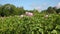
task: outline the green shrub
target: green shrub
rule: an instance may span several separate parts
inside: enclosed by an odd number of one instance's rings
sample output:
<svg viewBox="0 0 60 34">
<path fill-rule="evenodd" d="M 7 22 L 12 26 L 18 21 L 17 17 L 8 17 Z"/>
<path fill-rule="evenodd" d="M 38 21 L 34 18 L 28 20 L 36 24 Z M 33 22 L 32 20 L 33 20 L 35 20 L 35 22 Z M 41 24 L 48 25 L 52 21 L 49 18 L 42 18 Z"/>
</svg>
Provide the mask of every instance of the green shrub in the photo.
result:
<svg viewBox="0 0 60 34">
<path fill-rule="evenodd" d="M 56 14 L 50 14 L 46 19 L 43 14 L 39 14 L 41 15 L 37 14 L 31 17 L 27 16 L 22 17 L 18 16 L 5 17 L 0 17 L 0 34 L 60 34 L 60 23 L 59 25 L 60 21 L 60 16 Z"/>
</svg>

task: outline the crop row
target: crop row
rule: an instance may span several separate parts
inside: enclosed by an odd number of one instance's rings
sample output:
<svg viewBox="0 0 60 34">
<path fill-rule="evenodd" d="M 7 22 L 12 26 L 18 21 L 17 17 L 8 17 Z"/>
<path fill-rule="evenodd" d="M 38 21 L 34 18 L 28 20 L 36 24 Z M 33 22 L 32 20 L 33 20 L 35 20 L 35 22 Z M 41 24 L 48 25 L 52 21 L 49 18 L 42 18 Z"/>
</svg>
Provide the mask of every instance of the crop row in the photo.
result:
<svg viewBox="0 0 60 34">
<path fill-rule="evenodd" d="M 18 16 L 5 17 L 0 17 L 0 34 L 60 34 L 60 16 L 56 14 L 51 14 L 47 16 L 49 17 L 45 17 L 45 15 L 39 14 L 35 15 L 31 17 L 27 16 L 22 17 Z"/>
</svg>

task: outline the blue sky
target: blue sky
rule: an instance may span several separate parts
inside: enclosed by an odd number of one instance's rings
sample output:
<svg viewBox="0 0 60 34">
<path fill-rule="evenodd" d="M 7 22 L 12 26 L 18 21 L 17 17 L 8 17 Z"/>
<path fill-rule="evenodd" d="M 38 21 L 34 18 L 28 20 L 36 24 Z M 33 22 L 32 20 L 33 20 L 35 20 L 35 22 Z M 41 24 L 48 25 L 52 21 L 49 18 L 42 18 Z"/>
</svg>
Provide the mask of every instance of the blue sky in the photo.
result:
<svg viewBox="0 0 60 34">
<path fill-rule="evenodd" d="M 35 8 L 36 9 L 40 10 L 47 9 L 47 7 L 52 6 L 54 7 L 55 6 L 59 3 L 60 3 L 60 0 L 0 0 L 0 4 L 2 4 L 3 5 L 9 3 L 7 4 L 12 4 L 18 7 L 24 6 L 23 7 L 25 8 L 23 9 L 31 10 Z"/>
</svg>

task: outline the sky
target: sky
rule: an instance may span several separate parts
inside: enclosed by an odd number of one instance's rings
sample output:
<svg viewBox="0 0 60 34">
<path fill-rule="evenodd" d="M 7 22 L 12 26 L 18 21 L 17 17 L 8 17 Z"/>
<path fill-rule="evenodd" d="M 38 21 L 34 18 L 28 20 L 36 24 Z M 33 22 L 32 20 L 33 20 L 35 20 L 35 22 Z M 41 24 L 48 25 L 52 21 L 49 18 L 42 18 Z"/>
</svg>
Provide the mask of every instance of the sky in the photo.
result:
<svg viewBox="0 0 60 34">
<path fill-rule="evenodd" d="M 16 6 L 17 7 L 24 7 L 24 9 L 29 10 L 37 9 L 38 10 L 42 10 L 46 9 L 50 6 L 55 7 L 53 6 L 57 6 L 59 9 L 60 5 L 60 0 L 0 0 L 0 4 L 4 5 L 5 4 L 12 4 Z"/>
</svg>

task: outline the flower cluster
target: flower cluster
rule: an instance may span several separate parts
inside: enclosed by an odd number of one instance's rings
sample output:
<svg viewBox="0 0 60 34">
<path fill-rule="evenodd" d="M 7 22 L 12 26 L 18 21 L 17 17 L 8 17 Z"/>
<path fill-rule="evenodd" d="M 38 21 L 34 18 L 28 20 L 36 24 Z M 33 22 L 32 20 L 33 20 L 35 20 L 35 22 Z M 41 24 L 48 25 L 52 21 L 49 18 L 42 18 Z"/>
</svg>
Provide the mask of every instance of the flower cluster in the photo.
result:
<svg viewBox="0 0 60 34">
<path fill-rule="evenodd" d="M 33 13 L 29 12 L 24 13 L 28 16 L 33 16 Z"/>
</svg>

